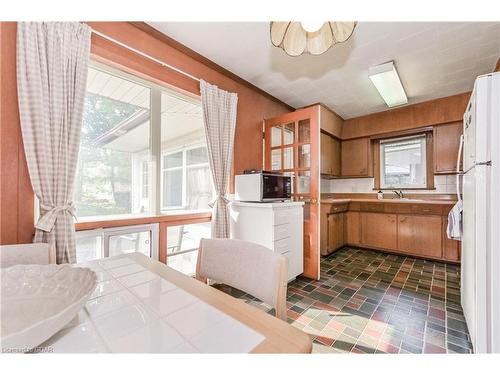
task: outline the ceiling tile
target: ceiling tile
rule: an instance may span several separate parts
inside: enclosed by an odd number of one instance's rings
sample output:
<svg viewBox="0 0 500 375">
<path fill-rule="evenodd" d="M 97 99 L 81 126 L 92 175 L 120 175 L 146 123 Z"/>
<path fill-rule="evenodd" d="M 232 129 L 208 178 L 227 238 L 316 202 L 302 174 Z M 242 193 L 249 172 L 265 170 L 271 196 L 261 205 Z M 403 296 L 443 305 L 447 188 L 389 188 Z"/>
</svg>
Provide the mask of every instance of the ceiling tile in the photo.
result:
<svg viewBox="0 0 500 375">
<path fill-rule="evenodd" d="M 154 22 L 150 25 L 236 74 L 274 96 L 295 107 L 300 107 L 317 102 L 324 103 L 346 119 L 388 109 L 368 78 L 368 70 L 370 66 L 394 60 L 409 99 L 410 104 L 469 91 L 472 87 L 476 76 L 491 71 L 500 55 L 500 22 L 359 22 L 348 42 L 336 45 L 320 56 L 305 55 L 293 58 L 288 56 L 280 49 L 273 46 L 269 39 L 269 23 L 258 22 L 244 23 L 199 22 L 183 23 Z"/>
</svg>

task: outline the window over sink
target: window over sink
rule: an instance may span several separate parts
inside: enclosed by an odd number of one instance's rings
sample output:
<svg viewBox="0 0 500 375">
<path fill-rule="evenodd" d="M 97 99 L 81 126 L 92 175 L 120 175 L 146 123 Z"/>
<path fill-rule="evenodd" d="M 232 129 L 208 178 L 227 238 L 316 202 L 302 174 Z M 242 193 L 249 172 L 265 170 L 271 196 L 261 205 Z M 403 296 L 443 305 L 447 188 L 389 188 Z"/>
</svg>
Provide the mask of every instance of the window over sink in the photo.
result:
<svg viewBox="0 0 500 375">
<path fill-rule="evenodd" d="M 416 189 L 427 188 L 427 139 L 426 134 L 421 134 L 415 136 L 383 140 L 380 141 L 380 189 Z"/>
</svg>

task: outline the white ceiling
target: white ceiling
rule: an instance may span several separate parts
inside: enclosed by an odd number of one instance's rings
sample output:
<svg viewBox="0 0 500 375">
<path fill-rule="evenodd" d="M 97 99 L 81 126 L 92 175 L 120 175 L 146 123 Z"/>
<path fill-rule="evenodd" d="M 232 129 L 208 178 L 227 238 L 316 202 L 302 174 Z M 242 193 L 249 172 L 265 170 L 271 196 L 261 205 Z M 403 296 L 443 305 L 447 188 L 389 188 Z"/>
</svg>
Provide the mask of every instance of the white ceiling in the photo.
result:
<svg viewBox="0 0 500 375">
<path fill-rule="evenodd" d="M 150 22 L 151 26 L 201 54 L 274 96 L 296 108 L 318 102 L 324 103 L 346 119 L 388 109 L 369 79 L 367 73 L 369 67 L 394 60 L 411 104 L 472 90 L 475 76 L 491 72 L 500 54 L 500 23 L 442 22 L 389 22 L 362 22 L 358 23 L 351 38 L 346 42 L 335 46 L 321 56 L 304 55 L 297 57 L 289 57 L 280 49 L 272 46 L 269 37 L 269 23 L 261 22 L 248 23 L 192 22 L 188 23 Z"/>
</svg>

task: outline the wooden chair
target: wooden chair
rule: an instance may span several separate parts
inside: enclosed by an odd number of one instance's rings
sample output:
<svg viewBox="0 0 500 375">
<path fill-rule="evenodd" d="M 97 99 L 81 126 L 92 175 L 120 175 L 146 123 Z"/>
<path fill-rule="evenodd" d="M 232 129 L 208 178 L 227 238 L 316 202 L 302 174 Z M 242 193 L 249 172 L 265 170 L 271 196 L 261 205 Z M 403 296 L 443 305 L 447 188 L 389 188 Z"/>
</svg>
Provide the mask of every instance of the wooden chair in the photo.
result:
<svg viewBox="0 0 500 375">
<path fill-rule="evenodd" d="M 285 321 L 287 320 L 286 307 L 287 275 L 287 258 L 263 246 L 245 241 L 224 239 L 202 239 L 200 243 L 196 268 L 196 279 L 205 283 L 209 280 L 219 282 L 246 292 L 275 308 L 276 316 Z"/>
<path fill-rule="evenodd" d="M 0 246 L 0 268 L 5 268 L 19 264 L 36 264 L 43 265 L 56 263 L 56 258 L 55 247 L 45 243 L 30 243 L 32 244 L 4 245 Z"/>
</svg>

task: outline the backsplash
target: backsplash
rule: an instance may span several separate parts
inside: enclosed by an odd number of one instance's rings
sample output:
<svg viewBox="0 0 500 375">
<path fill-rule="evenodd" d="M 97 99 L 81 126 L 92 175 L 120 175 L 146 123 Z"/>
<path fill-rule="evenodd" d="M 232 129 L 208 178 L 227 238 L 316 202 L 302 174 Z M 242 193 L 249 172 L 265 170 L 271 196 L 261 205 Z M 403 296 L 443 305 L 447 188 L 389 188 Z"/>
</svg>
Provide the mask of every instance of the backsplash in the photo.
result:
<svg viewBox="0 0 500 375">
<path fill-rule="evenodd" d="M 374 178 L 354 178 L 352 179 L 321 179 L 321 193 L 374 193 Z M 405 190 L 406 193 L 434 193 L 438 194 L 443 193 L 448 193 L 452 194 L 456 193 L 456 175 L 435 175 L 434 178 L 435 190 Z"/>
</svg>

